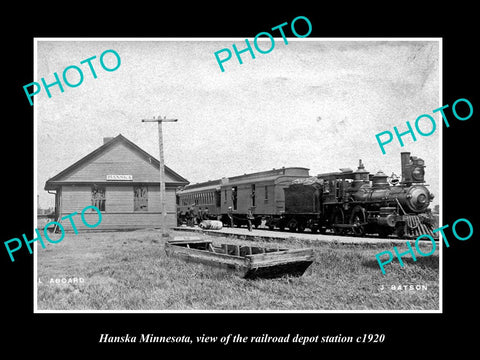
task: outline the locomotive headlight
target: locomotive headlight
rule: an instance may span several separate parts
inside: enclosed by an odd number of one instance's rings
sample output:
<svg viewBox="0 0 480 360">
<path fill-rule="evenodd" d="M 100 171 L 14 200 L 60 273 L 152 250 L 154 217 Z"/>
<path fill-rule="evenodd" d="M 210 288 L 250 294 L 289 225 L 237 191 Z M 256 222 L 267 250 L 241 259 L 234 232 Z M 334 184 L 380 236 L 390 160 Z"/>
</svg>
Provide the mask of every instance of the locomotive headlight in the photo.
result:
<svg viewBox="0 0 480 360">
<path fill-rule="evenodd" d="M 423 180 L 424 172 L 423 168 L 419 167 L 417 167 L 413 170 L 412 175 L 413 179 L 419 181 Z"/>
</svg>

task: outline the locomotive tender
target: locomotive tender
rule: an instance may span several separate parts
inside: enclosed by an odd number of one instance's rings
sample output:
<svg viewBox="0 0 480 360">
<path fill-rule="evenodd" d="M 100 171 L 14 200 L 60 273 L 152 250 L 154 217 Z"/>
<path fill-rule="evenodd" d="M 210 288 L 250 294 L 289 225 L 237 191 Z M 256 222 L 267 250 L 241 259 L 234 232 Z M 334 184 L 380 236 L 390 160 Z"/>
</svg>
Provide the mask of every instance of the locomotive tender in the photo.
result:
<svg viewBox="0 0 480 360">
<path fill-rule="evenodd" d="M 264 219 L 266 225 L 272 230 L 277 227 L 281 230 L 300 231 L 308 229 L 312 232 L 358 235 L 379 234 L 382 238 L 394 233 L 399 237 L 416 237 L 424 233 L 433 236 L 434 220 L 429 205 L 434 196 L 427 188 L 424 180 L 425 166 L 423 159 L 412 156 L 407 152 L 401 152 L 401 180 L 388 178 L 381 170 L 374 175 L 366 171 L 361 161 L 356 171 L 341 168 L 339 172 L 324 173 L 310 178 L 307 168 L 286 168 L 222 179 L 199 184 L 190 185 L 177 192 L 177 203 L 180 221 L 184 220 L 184 215 L 190 210 L 198 217 L 208 209 L 208 217 L 221 220 L 226 225 L 230 225 L 232 216 L 234 225 L 240 226 L 247 223 L 246 214 L 250 209 L 254 216 L 253 224 L 258 227 Z"/>
</svg>

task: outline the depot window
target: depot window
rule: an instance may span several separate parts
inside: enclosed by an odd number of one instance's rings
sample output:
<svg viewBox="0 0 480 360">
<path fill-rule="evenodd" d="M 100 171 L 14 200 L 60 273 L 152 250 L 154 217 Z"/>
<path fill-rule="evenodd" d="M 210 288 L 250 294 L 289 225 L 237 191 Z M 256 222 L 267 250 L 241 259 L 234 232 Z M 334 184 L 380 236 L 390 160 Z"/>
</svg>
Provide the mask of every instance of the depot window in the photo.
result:
<svg viewBox="0 0 480 360">
<path fill-rule="evenodd" d="M 91 199 L 92 205 L 96 207 L 101 211 L 105 211 L 105 204 L 106 200 L 105 193 L 106 192 L 105 187 L 101 186 L 93 186 L 91 190 Z"/>
<path fill-rule="evenodd" d="M 148 211 L 148 190 L 146 186 L 134 186 L 134 211 Z"/>
</svg>

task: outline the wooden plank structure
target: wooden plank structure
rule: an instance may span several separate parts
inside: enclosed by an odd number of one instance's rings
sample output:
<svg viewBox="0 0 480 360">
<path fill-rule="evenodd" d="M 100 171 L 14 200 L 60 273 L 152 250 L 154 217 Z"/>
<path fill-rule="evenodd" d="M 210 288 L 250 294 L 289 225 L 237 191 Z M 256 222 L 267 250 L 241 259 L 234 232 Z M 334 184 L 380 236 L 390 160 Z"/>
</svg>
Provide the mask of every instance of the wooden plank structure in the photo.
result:
<svg viewBox="0 0 480 360">
<path fill-rule="evenodd" d="M 177 257 L 189 261 L 196 262 L 218 267 L 234 272 L 241 277 L 249 279 L 258 278 L 273 278 L 285 275 L 297 276 L 301 276 L 305 271 L 314 261 L 314 256 L 313 249 L 309 248 L 295 249 L 273 248 L 267 248 L 255 246 L 230 244 L 223 244 L 217 245 L 213 244 L 211 240 L 193 236 L 189 237 L 176 237 L 172 240 L 167 241 L 165 245 L 167 256 Z"/>
<path fill-rule="evenodd" d="M 104 144 L 48 180 L 45 184 L 45 190 L 55 192 L 55 221 L 62 223 L 66 231 L 74 231 L 69 221 L 61 218 L 75 212 L 80 213 L 86 206 L 93 205 L 100 209 L 102 216 L 101 224 L 93 230 L 122 230 L 160 227 L 162 215 L 162 204 L 160 200 L 160 162 L 128 139 L 120 134 L 113 138 L 104 138 Z M 170 227 L 177 225 L 176 197 L 175 192 L 178 187 L 188 185 L 188 181 L 165 165 L 165 177 L 166 225 Z M 92 224 L 96 223 L 99 217 L 95 210 L 91 209 L 82 214 L 86 222 Z M 79 231 L 86 231 L 91 230 L 81 222 L 76 222 Z"/>
</svg>

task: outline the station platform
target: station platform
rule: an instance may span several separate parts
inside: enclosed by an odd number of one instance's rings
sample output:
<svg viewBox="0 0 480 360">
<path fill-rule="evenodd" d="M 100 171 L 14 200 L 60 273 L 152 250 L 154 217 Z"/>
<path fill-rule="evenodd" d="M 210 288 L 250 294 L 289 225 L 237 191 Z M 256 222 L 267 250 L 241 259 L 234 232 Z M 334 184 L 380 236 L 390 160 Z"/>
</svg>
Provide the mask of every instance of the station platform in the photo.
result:
<svg viewBox="0 0 480 360">
<path fill-rule="evenodd" d="M 401 245 L 408 241 L 413 245 L 416 239 L 408 239 L 368 237 L 362 237 L 342 236 L 331 234 L 322 234 L 302 233 L 283 231 L 272 231 L 265 228 L 253 228 L 251 232 L 246 228 L 238 228 L 224 227 L 219 230 L 203 229 L 197 226 L 193 227 L 183 226 L 178 227 L 174 227 L 173 230 L 178 231 L 186 231 L 200 233 L 211 236 L 230 237 L 244 240 L 257 241 L 271 241 L 294 240 L 301 241 L 307 243 L 325 242 L 326 243 L 333 242 L 345 244 L 382 244 Z"/>
</svg>

